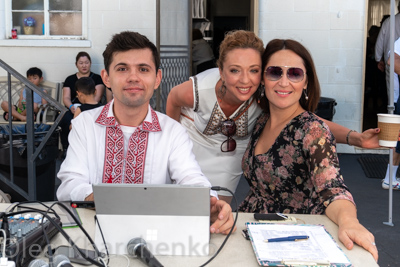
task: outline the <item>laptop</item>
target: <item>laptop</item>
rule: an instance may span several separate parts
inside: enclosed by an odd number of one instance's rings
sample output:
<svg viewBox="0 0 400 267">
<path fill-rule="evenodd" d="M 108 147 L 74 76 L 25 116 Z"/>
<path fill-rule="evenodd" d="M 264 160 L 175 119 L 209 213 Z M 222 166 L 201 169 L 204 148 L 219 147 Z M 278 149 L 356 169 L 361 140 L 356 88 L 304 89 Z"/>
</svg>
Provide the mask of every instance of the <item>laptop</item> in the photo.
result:
<svg viewBox="0 0 400 267">
<path fill-rule="evenodd" d="M 127 245 L 130 240 L 141 237 L 146 241 L 148 249 L 155 255 L 207 256 L 209 254 L 210 226 L 210 187 L 168 184 L 162 185 L 138 184 L 98 184 L 93 186 L 97 218 L 95 236 L 95 243 L 101 252 L 106 252 L 105 247 L 100 231 L 100 226 L 110 254 L 127 254 Z"/>
</svg>

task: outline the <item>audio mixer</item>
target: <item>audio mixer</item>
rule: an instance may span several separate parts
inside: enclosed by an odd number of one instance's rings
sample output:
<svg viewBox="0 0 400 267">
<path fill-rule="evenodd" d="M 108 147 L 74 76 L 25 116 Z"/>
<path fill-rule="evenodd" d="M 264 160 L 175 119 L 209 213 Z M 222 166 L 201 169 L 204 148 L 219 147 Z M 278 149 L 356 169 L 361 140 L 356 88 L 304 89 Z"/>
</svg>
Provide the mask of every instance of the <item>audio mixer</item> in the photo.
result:
<svg viewBox="0 0 400 267">
<path fill-rule="evenodd" d="M 14 261 L 17 267 L 24 267 L 29 265 L 30 261 L 39 255 L 46 247 L 47 243 L 44 232 L 45 232 L 49 241 L 60 231 L 46 218 L 44 218 L 39 214 L 33 216 L 30 214 L 20 214 L 8 217 L 7 221 L 0 220 L 0 228 L 2 228 L 8 223 L 7 243 L 6 248 L 6 256 L 10 261 Z M 51 218 L 55 223 L 61 227 L 62 225 L 59 218 Z"/>
</svg>

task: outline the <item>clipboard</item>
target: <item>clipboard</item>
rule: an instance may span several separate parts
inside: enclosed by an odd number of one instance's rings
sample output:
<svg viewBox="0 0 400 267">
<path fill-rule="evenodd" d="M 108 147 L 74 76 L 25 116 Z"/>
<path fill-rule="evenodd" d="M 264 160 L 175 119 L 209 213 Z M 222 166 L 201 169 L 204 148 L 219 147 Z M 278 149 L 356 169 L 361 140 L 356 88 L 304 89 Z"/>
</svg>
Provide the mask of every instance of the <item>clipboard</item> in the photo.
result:
<svg viewBox="0 0 400 267">
<path fill-rule="evenodd" d="M 353 266 L 346 255 L 340 248 L 332 237 L 323 225 L 293 224 L 263 223 L 255 222 L 247 222 L 246 226 L 255 255 L 258 262 L 261 266 L 331 266 L 348 267 Z M 264 240 L 271 238 L 290 236 L 296 235 L 308 235 L 309 239 L 297 242 L 293 241 L 266 243 Z"/>
</svg>

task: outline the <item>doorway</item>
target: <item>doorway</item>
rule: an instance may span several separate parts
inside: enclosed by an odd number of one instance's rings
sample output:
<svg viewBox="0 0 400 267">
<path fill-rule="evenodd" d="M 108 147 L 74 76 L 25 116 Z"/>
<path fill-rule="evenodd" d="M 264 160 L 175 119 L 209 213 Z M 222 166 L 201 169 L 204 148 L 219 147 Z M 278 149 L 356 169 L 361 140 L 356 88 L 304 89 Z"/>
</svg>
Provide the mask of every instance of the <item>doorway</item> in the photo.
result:
<svg viewBox="0 0 400 267">
<path fill-rule="evenodd" d="M 206 0 L 204 18 L 193 18 L 193 28 L 200 28 L 199 23 L 209 22 L 209 25 L 204 33 L 205 38 L 212 48 L 216 60 L 219 56 L 219 46 L 224 37 L 226 32 L 239 29 L 246 30 L 255 30 L 254 23 L 255 25 L 254 10 L 259 7 L 254 3 L 258 3 L 258 0 L 245 1 L 241 0 Z"/>
<path fill-rule="evenodd" d="M 220 44 L 223 40 L 226 33 L 233 30 L 249 30 L 249 16 L 215 16 L 214 19 L 214 44 L 213 50 L 215 58 L 218 59 L 219 53 L 219 46 Z"/>
<path fill-rule="evenodd" d="M 377 66 L 377 62 L 375 60 L 375 43 L 378 36 L 382 21 L 390 14 L 390 1 L 384 0 L 369 0 L 368 2 L 366 46 L 365 61 L 364 97 L 363 110 L 363 130 L 377 127 L 377 113 L 388 113 L 388 96 L 386 83 L 385 72 L 380 71 Z M 397 14 L 397 8 L 398 0 L 396 0 L 396 12 Z"/>
</svg>

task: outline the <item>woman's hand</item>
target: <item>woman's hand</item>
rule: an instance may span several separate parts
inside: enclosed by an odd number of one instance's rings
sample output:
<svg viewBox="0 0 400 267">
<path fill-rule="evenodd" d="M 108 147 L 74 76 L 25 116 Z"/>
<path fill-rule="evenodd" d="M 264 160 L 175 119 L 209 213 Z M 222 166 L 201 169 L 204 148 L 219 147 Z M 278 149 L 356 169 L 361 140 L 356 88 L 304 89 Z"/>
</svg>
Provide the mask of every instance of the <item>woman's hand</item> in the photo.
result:
<svg viewBox="0 0 400 267">
<path fill-rule="evenodd" d="M 373 235 L 363 226 L 356 220 L 350 221 L 350 220 L 345 223 L 339 225 L 339 230 L 338 235 L 339 239 L 347 249 L 351 250 L 354 246 L 354 242 L 365 249 L 370 252 L 376 261 L 378 261 L 378 251 L 375 243 L 375 239 Z"/>
<path fill-rule="evenodd" d="M 366 130 L 365 131 L 361 133 L 355 132 L 351 132 L 349 136 L 349 144 L 352 145 L 364 148 L 377 148 L 381 147 L 379 145 L 378 134 L 381 130 L 378 128 L 374 128 Z"/>
<path fill-rule="evenodd" d="M 351 250 L 354 246 L 354 242 L 365 249 L 370 252 L 376 261 L 378 260 L 378 251 L 375 244 L 375 239 L 373 235 L 363 226 L 359 222 L 357 218 L 357 212 L 354 204 L 347 200 L 341 199 L 332 201 L 325 210 L 325 214 L 334 222 L 339 226 L 338 235 L 339 239 L 347 249 Z"/>
</svg>

